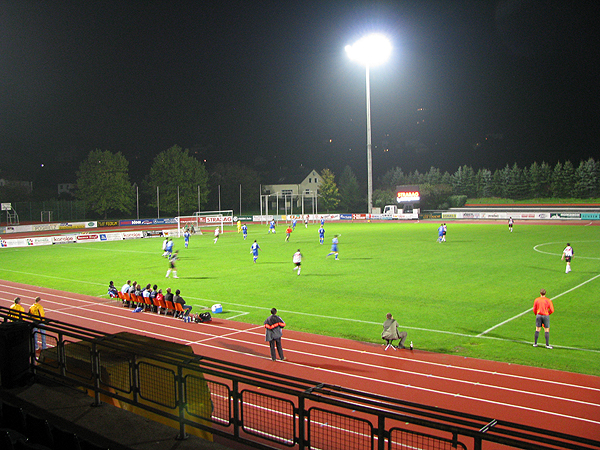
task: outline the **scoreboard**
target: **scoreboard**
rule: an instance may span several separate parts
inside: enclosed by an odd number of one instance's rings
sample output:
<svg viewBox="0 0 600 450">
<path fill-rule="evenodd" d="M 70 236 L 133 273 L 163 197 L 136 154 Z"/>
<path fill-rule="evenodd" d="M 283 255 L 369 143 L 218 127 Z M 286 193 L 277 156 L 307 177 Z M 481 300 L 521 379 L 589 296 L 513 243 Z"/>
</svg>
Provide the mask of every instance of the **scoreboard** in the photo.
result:
<svg viewBox="0 0 600 450">
<path fill-rule="evenodd" d="M 419 186 L 414 185 L 410 186 L 404 185 L 406 186 L 397 186 L 397 190 L 396 199 L 397 203 L 416 203 L 420 201 L 420 195 Z"/>
</svg>

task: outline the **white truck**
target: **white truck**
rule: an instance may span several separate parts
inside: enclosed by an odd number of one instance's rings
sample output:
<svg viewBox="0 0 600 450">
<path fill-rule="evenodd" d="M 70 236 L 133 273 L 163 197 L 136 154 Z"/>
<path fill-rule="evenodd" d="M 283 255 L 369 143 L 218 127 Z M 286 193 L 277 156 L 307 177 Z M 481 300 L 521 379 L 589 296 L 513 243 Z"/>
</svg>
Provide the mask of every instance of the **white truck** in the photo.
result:
<svg viewBox="0 0 600 450">
<path fill-rule="evenodd" d="M 402 205 L 386 205 L 381 215 L 386 218 L 396 219 L 403 220 L 409 220 L 414 219 L 418 220 L 420 210 L 419 208 L 415 208 L 410 204 L 404 204 Z"/>
</svg>

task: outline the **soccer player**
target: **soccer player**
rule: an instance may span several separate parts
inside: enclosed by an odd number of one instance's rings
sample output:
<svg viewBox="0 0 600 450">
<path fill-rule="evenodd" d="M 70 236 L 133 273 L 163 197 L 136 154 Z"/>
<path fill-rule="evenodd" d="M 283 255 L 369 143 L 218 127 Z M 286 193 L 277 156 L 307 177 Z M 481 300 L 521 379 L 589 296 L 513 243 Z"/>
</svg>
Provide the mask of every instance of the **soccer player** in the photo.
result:
<svg viewBox="0 0 600 450">
<path fill-rule="evenodd" d="M 251 252 L 253 255 L 253 262 L 256 263 L 258 256 L 258 252 L 260 248 L 256 240 L 255 240 L 251 247 Z"/>
<path fill-rule="evenodd" d="M 571 247 L 569 243 L 567 243 L 567 245 L 564 249 L 562 254 L 561 259 L 566 261 L 566 269 L 565 273 L 569 273 L 571 270 L 571 260 L 574 254 L 573 248 Z"/>
<path fill-rule="evenodd" d="M 437 242 L 440 243 L 442 242 L 443 234 L 443 224 L 441 224 L 438 228 L 438 237 Z"/>
<path fill-rule="evenodd" d="M 325 221 L 324 217 L 321 217 L 320 224 L 322 226 L 324 226 Z"/>
<path fill-rule="evenodd" d="M 540 297 L 536 298 L 534 302 L 533 311 L 536 316 L 536 324 L 533 347 L 538 347 L 538 340 L 539 334 L 542 328 L 544 329 L 546 348 L 550 349 L 554 348 L 549 344 L 549 334 L 550 330 L 549 323 L 549 317 L 554 311 L 554 307 L 552 301 L 546 297 L 546 290 L 541 288 Z"/>
<path fill-rule="evenodd" d="M 509 217 L 508 224 L 509 230 L 512 234 L 513 228 L 513 226 L 514 222 L 512 218 L 513 217 Z"/>
<path fill-rule="evenodd" d="M 292 229 L 289 225 L 286 230 L 286 236 L 285 241 L 288 242 L 291 234 L 293 230 Z"/>
<path fill-rule="evenodd" d="M 319 241 L 321 245 L 324 243 L 324 237 L 325 231 L 323 227 L 323 225 L 321 225 L 318 231 L 319 235 Z"/>
<path fill-rule="evenodd" d="M 295 217 L 292 221 L 292 230 L 296 230 L 295 229 L 297 223 L 297 219 Z"/>
<path fill-rule="evenodd" d="M 296 253 L 293 256 L 293 262 L 295 265 L 294 269 L 292 270 L 297 270 L 297 275 L 300 275 L 302 255 L 299 248 Z"/>
<path fill-rule="evenodd" d="M 239 234 L 241 230 L 241 222 L 239 219 L 237 222 L 237 230 Z"/>
<path fill-rule="evenodd" d="M 304 220 L 305 228 L 308 228 L 308 225 L 309 217 L 310 216 L 306 215 Z"/>
<path fill-rule="evenodd" d="M 335 260 L 338 260 L 338 235 L 334 235 L 334 237 L 332 240 L 332 245 L 331 250 L 326 257 L 330 256 L 331 255 L 335 255 Z"/>
<path fill-rule="evenodd" d="M 443 225 L 443 229 L 442 242 L 446 242 L 446 240 L 447 226 L 445 222 Z"/>
<path fill-rule="evenodd" d="M 169 239 L 166 245 L 166 250 L 167 256 L 169 259 L 172 255 L 174 243 L 172 239 Z"/>
<path fill-rule="evenodd" d="M 184 236 L 185 248 L 188 248 L 189 244 L 190 236 L 190 232 L 186 229 L 185 233 L 184 231 Z"/>
<path fill-rule="evenodd" d="M 162 247 L 163 251 L 163 257 L 167 257 L 168 256 L 167 247 L 168 241 L 168 237 L 165 237 L 165 241 L 164 239 Z"/>
<path fill-rule="evenodd" d="M 214 241 L 215 245 L 216 243 L 217 242 L 219 238 L 220 232 L 219 228 L 217 227 L 214 232 Z"/>
<path fill-rule="evenodd" d="M 243 239 L 246 240 L 247 236 L 247 228 L 246 224 L 243 224 L 242 227 Z"/>
<path fill-rule="evenodd" d="M 275 227 L 275 223 L 274 219 L 270 221 L 269 226 L 269 231 L 267 232 L 275 234 L 276 232 Z"/>
<path fill-rule="evenodd" d="M 177 270 L 175 264 L 178 258 L 178 250 L 176 250 L 171 256 L 169 259 L 169 267 L 166 275 L 167 279 L 172 271 L 173 273 L 173 278 L 179 278 L 177 275 Z"/>
</svg>

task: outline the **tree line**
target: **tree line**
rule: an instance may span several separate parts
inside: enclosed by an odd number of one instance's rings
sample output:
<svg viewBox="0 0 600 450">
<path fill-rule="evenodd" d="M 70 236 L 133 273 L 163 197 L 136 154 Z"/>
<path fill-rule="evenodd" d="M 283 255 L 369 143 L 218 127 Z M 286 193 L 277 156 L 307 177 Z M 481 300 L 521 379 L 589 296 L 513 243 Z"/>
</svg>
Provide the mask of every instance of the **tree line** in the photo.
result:
<svg viewBox="0 0 600 450">
<path fill-rule="evenodd" d="M 187 151 L 176 145 L 156 155 L 145 176 L 131 180 L 129 173 L 129 162 L 122 154 L 99 150 L 92 151 L 80 165 L 77 174 L 75 197 L 86 202 L 86 209 L 101 217 L 114 217 L 139 212 L 142 217 L 159 216 L 189 215 L 201 210 L 232 209 L 238 214 L 243 211 L 254 212 L 259 208 L 260 174 L 252 168 L 235 163 L 217 164 L 209 173 L 204 164 Z M 516 163 L 494 171 L 484 168 L 476 170 L 469 166 L 461 166 L 451 174 L 432 167 L 425 174 L 417 171 L 406 173 L 399 167 L 392 168 L 376 181 L 372 205 L 379 207 L 395 203 L 397 185 L 419 185 L 421 194 L 421 209 L 443 209 L 453 206 L 462 206 L 467 198 L 481 198 L 498 197 L 517 200 L 532 198 L 576 198 L 583 199 L 600 197 L 600 167 L 597 161 L 591 158 L 574 166 L 569 160 L 552 166 L 545 162 L 532 164 L 528 167 L 519 167 Z M 346 166 L 338 177 L 327 167 L 320 172 L 319 211 L 365 212 L 367 207 L 365 184 L 360 182 L 350 167 Z"/>
<path fill-rule="evenodd" d="M 406 173 L 399 167 L 392 168 L 377 180 L 373 194 L 373 205 L 379 208 L 395 202 L 397 185 L 419 185 L 422 199 L 421 209 L 443 209 L 453 206 L 462 206 L 467 198 L 484 198 L 497 197 L 516 200 L 542 198 L 566 198 L 587 199 L 600 197 L 600 164 L 592 158 L 580 162 L 576 168 L 571 161 L 558 162 L 554 167 L 545 162 L 540 163 L 534 162 L 528 167 L 519 167 L 517 163 L 494 171 L 483 168 L 476 170 L 469 166 L 461 166 L 452 174 L 443 172 L 433 166 L 427 173 L 414 172 Z M 343 211 L 364 211 L 366 207 L 366 197 L 351 169 L 347 166 L 338 180 L 339 196 L 337 203 Z M 322 173 L 323 182 L 327 181 Z"/>
<path fill-rule="evenodd" d="M 131 180 L 129 174 L 129 161 L 119 152 L 115 154 L 109 151 L 95 150 L 89 153 L 87 159 L 82 162 L 76 174 L 77 178 L 75 197 L 86 202 L 87 209 L 102 217 L 131 214 L 138 209 L 144 217 L 159 215 L 163 217 L 179 215 L 190 215 L 197 211 L 205 210 L 228 209 L 253 208 L 257 201 L 260 183 L 259 175 L 254 169 L 236 164 L 218 164 L 210 174 L 204 164 L 187 151 L 176 145 L 156 155 L 146 175 L 140 179 Z"/>
</svg>

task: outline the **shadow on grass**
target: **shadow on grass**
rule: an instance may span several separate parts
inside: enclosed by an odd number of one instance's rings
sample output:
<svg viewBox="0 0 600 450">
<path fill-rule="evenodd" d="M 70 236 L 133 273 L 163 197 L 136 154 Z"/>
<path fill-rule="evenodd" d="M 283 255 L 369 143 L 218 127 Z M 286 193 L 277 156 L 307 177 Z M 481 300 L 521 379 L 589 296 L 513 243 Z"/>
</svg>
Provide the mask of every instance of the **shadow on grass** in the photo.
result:
<svg viewBox="0 0 600 450">
<path fill-rule="evenodd" d="M 198 276 L 200 277 L 185 276 L 181 276 L 183 277 L 178 277 L 178 279 L 185 280 L 203 280 L 212 279 L 216 279 L 216 277 L 210 277 L 206 276 L 204 277 Z"/>
</svg>

